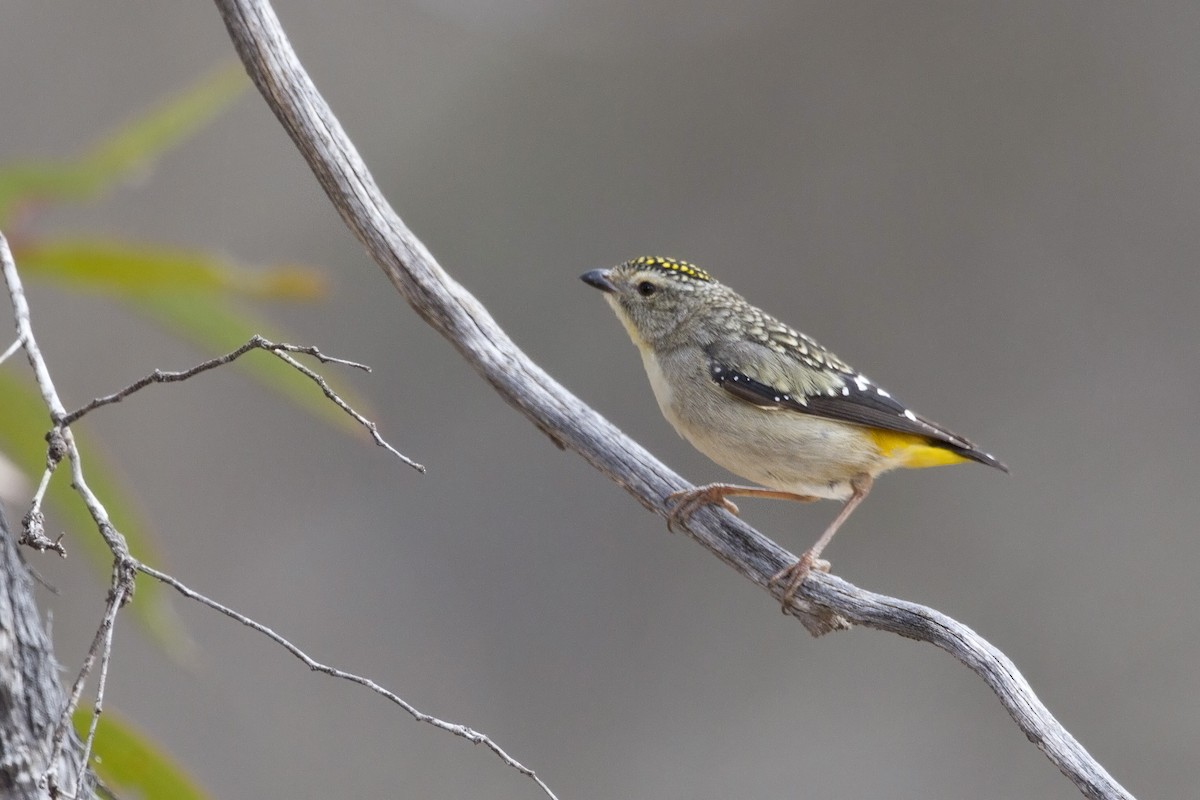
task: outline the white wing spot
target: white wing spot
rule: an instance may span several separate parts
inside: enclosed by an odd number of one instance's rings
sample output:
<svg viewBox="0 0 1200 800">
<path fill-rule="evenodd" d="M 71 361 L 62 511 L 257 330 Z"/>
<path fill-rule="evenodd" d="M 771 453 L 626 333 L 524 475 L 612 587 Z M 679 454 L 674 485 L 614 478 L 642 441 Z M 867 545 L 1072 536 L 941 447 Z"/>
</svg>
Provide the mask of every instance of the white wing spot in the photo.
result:
<svg viewBox="0 0 1200 800">
<path fill-rule="evenodd" d="M 909 409 L 904 409 L 903 416 L 916 423 L 917 419 L 914 413 Z"/>
</svg>

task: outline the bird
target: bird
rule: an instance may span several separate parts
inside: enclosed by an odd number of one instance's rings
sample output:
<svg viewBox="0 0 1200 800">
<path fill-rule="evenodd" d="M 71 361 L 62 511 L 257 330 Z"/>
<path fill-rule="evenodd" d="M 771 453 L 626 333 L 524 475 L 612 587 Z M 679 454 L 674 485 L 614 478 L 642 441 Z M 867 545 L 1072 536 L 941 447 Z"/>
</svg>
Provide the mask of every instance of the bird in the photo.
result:
<svg viewBox="0 0 1200 800">
<path fill-rule="evenodd" d="M 768 589 L 783 583 L 782 603 L 785 614 L 805 577 L 814 569 L 828 572 L 830 564 L 819 557 L 834 535 L 868 495 L 877 476 L 898 467 L 916 468 L 976 462 L 1008 473 L 1008 466 L 970 441 L 915 412 L 808 335 L 776 319 L 689 261 L 643 255 L 608 269 L 592 269 L 579 277 L 602 293 L 641 354 L 643 365 L 661 412 L 676 431 L 710 460 L 758 486 L 716 482 L 667 495 L 667 527 L 684 526 L 697 509 L 714 504 L 738 515 L 729 497 L 754 497 L 806 502 L 827 499 L 842 501 L 841 509 L 815 543 L 792 564 L 770 577 Z"/>
</svg>

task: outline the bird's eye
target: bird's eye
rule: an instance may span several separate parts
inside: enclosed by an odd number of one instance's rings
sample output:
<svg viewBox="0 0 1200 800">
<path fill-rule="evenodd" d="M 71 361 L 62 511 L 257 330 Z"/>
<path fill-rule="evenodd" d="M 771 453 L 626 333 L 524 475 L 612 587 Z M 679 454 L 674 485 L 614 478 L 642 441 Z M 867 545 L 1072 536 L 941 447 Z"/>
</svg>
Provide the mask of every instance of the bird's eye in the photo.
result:
<svg viewBox="0 0 1200 800">
<path fill-rule="evenodd" d="M 649 281 L 643 281 L 637 285 L 637 290 L 640 295 L 644 297 L 648 297 L 656 293 L 658 287 L 653 283 Z"/>
</svg>

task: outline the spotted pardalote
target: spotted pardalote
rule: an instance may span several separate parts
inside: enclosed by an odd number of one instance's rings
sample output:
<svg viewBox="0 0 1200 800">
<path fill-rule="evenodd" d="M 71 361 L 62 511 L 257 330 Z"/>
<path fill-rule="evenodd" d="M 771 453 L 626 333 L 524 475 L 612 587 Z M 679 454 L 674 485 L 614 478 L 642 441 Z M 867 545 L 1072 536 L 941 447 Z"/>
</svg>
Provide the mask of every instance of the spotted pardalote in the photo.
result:
<svg viewBox="0 0 1200 800">
<path fill-rule="evenodd" d="M 829 567 L 819 556 L 834 534 L 868 493 L 876 476 L 897 467 L 927 467 L 973 461 L 1005 471 L 1003 463 L 961 436 L 921 416 L 811 338 L 761 310 L 693 264 L 668 258 L 642 256 L 610 269 L 589 270 L 581 279 L 601 291 L 636 345 L 662 413 L 680 435 L 715 462 L 760 487 L 715 483 L 671 495 L 668 524 L 683 524 L 701 505 L 718 504 L 736 513 L 729 496 L 767 497 L 807 502 L 823 498 L 843 501 L 842 509 L 817 541 L 796 563 L 774 576 L 772 584 L 787 581 L 783 597 L 785 609 L 809 569 Z"/>
</svg>

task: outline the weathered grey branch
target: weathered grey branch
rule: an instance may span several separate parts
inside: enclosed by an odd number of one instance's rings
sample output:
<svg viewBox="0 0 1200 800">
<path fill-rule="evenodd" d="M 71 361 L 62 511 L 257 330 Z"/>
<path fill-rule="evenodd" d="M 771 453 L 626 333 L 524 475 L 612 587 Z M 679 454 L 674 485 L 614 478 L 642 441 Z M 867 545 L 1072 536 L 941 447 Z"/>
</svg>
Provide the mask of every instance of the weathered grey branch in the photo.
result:
<svg viewBox="0 0 1200 800">
<path fill-rule="evenodd" d="M 237 51 L 256 85 L 301 152 L 342 217 L 407 302 L 458 349 L 465 359 L 511 404 L 560 446 L 571 449 L 624 488 L 647 508 L 665 517 L 664 496 L 689 484 L 546 374 L 509 339 L 479 302 L 444 272 L 421 242 L 405 226 L 382 195 L 358 153 L 297 59 L 270 5 L 264 0 L 216 0 Z M 1127 798 L 1131 797 L 1048 712 L 1009 659 L 965 626 L 933 610 L 912 603 L 864 591 L 830 575 L 815 574 L 805 582 L 791 609 L 814 635 L 859 624 L 933 643 L 978 673 L 995 692 L 1020 728 L 1088 798 Z M 795 557 L 732 516 L 707 509 L 694 517 L 689 532 L 700 543 L 747 578 L 768 590 L 767 579 Z"/>
<path fill-rule="evenodd" d="M 34 599 L 32 580 L 20 556 L 16 541 L 0 508 L 0 797 L 24 800 L 47 797 L 46 789 L 38 783 L 48 773 L 58 788 L 69 796 L 84 798 L 93 796 L 90 784 L 79 786 L 76 763 L 81 747 L 71 735 L 68 750 L 52 755 L 51 739 L 67 700 L 59 680 L 58 669 L 50 640 L 42 624 Z"/>
</svg>

